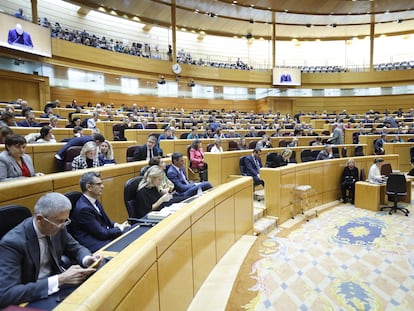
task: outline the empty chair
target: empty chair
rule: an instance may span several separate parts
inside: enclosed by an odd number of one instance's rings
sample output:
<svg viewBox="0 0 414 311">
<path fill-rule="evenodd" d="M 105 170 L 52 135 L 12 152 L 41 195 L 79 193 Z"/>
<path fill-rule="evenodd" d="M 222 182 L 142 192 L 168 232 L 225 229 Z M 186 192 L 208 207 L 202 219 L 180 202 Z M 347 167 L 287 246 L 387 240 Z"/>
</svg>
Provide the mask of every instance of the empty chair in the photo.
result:
<svg viewBox="0 0 414 311">
<path fill-rule="evenodd" d="M 247 176 L 246 173 L 246 169 L 245 160 L 246 156 L 242 156 L 241 158 L 240 156 L 239 163 L 240 172 L 243 176 Z"/>
<path fill-rule="evenodd" d="M 79 155 L 82 148 L 82 146 L 72 146 L 68 148 L 65 154 L 63 162 L 63 167 L 64 171 L 71 171 L 72 169 L 72 162 L 75 157 Z"/>
<path fill-rule="evenodd" d="M 320 151 L 321 150 L 313 150 L 311 151 L 312 157 L 312 161 L 316 160 L 317 157 Z"/>
<path fill-rule="evenodd" d="M 407 195 L 406 183 L 406 179 L 404 174 L 395 174 L 393 173 L 389 175 L 387 182 L 386 189 L 387 196 L 392 199 L 393 205 L 391 206 L 385 206 L 380 209 L 382 211 L 390 208 L 389 212 L 390 216 L 393 212 L 402 211 L 407 217 L 410 211 L 404 207 L 398 206 L 398 198 Z"/>
<path fill-rule="evenodd" d="M 25 218 L 31 217 L 31 213 L 28 208 L 21 205 L 14 204 L 6 206 L 0 208 L 0 239 L 9 231 L 22 222 Z"/>
<path fill-rule="evenodd" d="M 158 128 L 157 124 L 153 123 L 148 123 L 147 125 L 147 129 L 157 129 Z"/>
<path fill-rule="evenodd" d="M 338 147 L 334 146 L 332 148 L 333 157 L 336 158 L 340 158 L 339 149 Z"/>
<path fill-rule="evenodd" d="M 294 150 L 292 150 L 292 152 L 291 156 L 289 160 L 289 163 L 297 163 L 296 155 L 296 151 Z"/>
<path fill-rule="evenodd" d="M 280 140 L 278 144 L 279 147 L 287 147 L 288 143 L 288 141 L 284 140 Z"/>
<path fill-rule="evenodd" d="M 366 176 L 365 169 L 363 168 L 361 168 L 360 172 L 360 176 L 359 180 L 361 181 L 365 181 L 366 180 Z"/>
<path fill-rule="evenodd" d="M 345 147 L 343 147 L 341 151 L 341 156 L 343 157 L 347 157 L 347 148 Z"/>
<path fill-rule="evenodd" d="M 353 144 L 357 144 L 359 143 L 359 139 L 360 133 L 358 132 L 354 132 L 352 135 L 352 142 Z"/>
<path fill-rule="evenodd" d="M 237 142 L 233 140 L 230 140 L 228 143 L 228 151 L 234 151 L 239 149 L 239 146 Z"/>
<path fill-rule="evenodd" d="M 312 152 L 310 149 L 305 149 L 303 150 L 302 150 L 300 155 L 301 159 L 301 162 L 305 162 L 314 161 L 316 158 L 313 157 Z"/>
<path fill-rule="evenodd" d="M 138 176 L 130 179 L 125 183 L 124 190 L 124 203 L 127 210 L 128 216 L 128 221 L 134 221 L 134 219 L 137 219 L 142 217 L 147 213 L 144 211 L 139 211 L 136 207 L 136 195 L 137 189 L 139 184 L 143 178 L 143 176 Z"/>
<path fill-rule="evenodd" d="M 76 205 L 76 203 L 79 199 L 82 194 L 82 192 L 78 191 L 69 191 L 71 192 L 67 192 L 63 194 L 70 200 L 72 205 L 72 210 Z"/>
<path fill-rule="evenodd" d="M 389 177 L 392 172 L 392 167 L 390 163 L 383 163 L 382 167 L 381 168 L 381 175 L 388 177 Z"/>
<path fill-rule="evenodd" d="M 255 149 L 257 142 L 258 141 L 250 141 L 249 144 L 249 149 Z"/>
<path fill-rule="evenodd" d="M 189 133 L 190 132 L 185 132 L 180 134 L 180 139 L 187 139 L 187 137 Z"/>
<path fill-rule="evenodd" d="M 133 162 L 134 160 L 134 153 L 136 148 L 140 146 L 137 145 L 132 145 L 134 146 L 130 146 L 127 148 L 126 155 L 126 161 L 129 162 Z"/>
<path fill-rule="evenodd" d="M 357 156 L 364 156 L 363 150 L 363 146 L 356 146 L 354 151 L 354 155 Z"/>
</svg>

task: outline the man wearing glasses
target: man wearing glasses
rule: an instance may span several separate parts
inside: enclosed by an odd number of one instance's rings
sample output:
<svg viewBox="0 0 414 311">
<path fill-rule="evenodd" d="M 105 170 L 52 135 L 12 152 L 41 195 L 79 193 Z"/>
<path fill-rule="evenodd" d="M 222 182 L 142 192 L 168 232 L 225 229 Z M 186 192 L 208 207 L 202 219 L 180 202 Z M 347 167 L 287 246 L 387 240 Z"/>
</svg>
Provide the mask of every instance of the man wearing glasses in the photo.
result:
<svg viewBox="0 0 414 311">
<path fill-rule="evenodd" d="M 64 195 L 54 192 L 42 196 L 35 205 L 33 217 L 28 218 L 6 234 L 0 241 L 0 308 L 13 304 L 18 304 L 43 299 L 56 292 L 65 285 L 78 285 L 96 270 L 92 268 L 84 268 L 101 259 L 100 255 L 92 255 L 88 249 L 82 246 L 67 232 L 66 227 L 70 222 L 69 215 L 71 208 L 71 202 Z M 71 259 L 79 264 L 71 266 L 66 270 L 62 268 L 60 260 L 63 254 Z"/>
<path fill-rule="evenodd" d="M 86 247 L 92 252 L 98 250 L 117 237 L 130 227 L 130 224 L 126 221 L 121 224 L 116 223 L 110 220 L 98 199 L 102 194 L 104 186 L 99 172 L 87 172 L 82 175 L 80 179 L 80 185 L 82 193 L 83 193 L 76 203 L 76 205 L 71 214 L 72 219 L 72 223 L 69 228 L 69 231 L 77 241 Z"/>
</svg>

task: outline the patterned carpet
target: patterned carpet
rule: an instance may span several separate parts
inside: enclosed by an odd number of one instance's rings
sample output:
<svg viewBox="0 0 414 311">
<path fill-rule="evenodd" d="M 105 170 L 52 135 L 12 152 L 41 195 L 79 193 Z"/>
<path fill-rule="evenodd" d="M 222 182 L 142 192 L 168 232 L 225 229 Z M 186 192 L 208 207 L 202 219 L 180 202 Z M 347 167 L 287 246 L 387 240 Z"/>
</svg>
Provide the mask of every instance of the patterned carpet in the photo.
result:
<svg viewBox="0 0 414 311">
<path fill-rule="evenodd" d="M 410 310 L 414 310 L 414 210 L 408 218 L 402 214 L 389 215 L 383 212 L 377 213 L 342 204 L 324 212 L 311 221 L 300 224 L 293 230 L 281 229 L 271 236 L 260 238 L 252 248 L 240 271 L 227 306 L 227 310 Z"/>
</svg>

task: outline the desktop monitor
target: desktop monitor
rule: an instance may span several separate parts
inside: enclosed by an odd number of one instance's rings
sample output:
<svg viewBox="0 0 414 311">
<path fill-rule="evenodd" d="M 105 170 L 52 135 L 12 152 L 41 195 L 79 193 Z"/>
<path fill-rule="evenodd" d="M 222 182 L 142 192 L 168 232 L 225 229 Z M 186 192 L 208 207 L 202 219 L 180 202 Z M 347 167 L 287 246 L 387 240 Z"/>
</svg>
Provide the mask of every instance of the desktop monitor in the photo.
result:
<svg viewBox="0 0 414 311">
<path fill-rule="evenodd" d="M 284 86 L 300 86 L 301 84 L 301 70 L 297 68 L 290 68 L 276 67 L 278 68 L 273 68 L 273 85 Z"/>
<path fill-rule="evenodd" d="M 7 48 L 21 51 L 43 56 L 50 57 L 52 56 L 51 45 L 51 38 L 50 29 L 26 21 L 0 12 L 0 45 Z"/>
</svg>

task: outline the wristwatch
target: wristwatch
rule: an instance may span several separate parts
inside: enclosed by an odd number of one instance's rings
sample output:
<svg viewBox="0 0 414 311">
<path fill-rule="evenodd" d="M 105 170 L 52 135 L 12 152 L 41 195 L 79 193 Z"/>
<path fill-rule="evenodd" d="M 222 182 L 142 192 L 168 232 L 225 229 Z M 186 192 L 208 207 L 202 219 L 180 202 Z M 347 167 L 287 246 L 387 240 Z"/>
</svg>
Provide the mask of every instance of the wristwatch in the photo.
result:
<svg viewBox="0 0 414 311">
<path fill-rule="evenodd" d="M 176 63 L 172 65 L 172 70 L 176 75 L 177 73 L 177 75 L 181 73 L 182 69 L 180 65 L 177 63 Z"/>
</svg>

